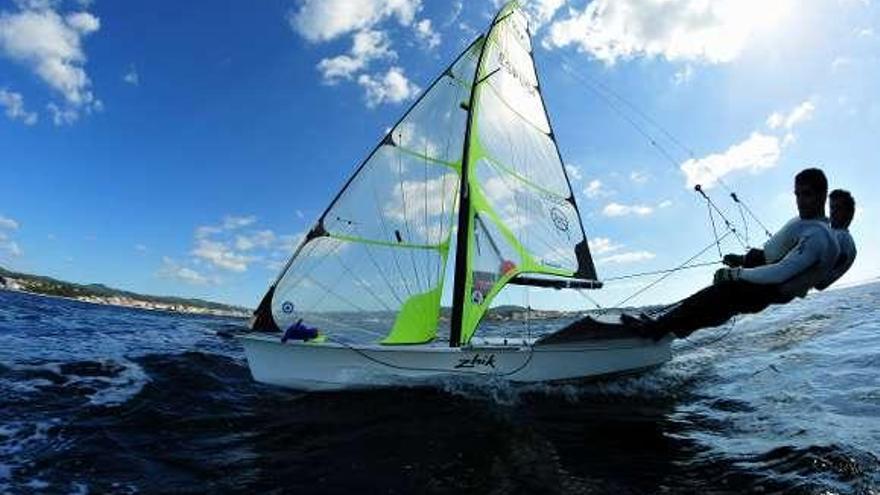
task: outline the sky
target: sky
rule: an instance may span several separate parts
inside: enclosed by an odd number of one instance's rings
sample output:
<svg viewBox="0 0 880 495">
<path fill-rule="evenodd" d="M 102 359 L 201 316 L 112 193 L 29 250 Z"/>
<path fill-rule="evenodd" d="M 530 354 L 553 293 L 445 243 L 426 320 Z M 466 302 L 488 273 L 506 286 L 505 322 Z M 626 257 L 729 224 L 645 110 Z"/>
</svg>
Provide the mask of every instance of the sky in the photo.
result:
<svg viewBox="0 0 880 495">
<path fill-rule="evenodd" d="M 143 293 L 197 297 L 254 307 L 295 247 L 361 160 L 434 77 L 486 27 L 501 4 L 497 1 L 377 0 L 302 0 L 185 2 L 0 0 L 0 266 L 83 283 L 98 283 Z M 807 166 L 822 166 L 832 186 L 851 190 L 859 206 L 851 230 L 860 253 L 841 285 L 880 277 L 880 198 L 872 194 L 880 182 L 876 148 L 880 127 L 880 6 L 876 0 L 737 0 L 596 0 L 588 1 L 534 0 L 527 3 L 543 97 L 578 201 L 601 279 L 675 267 L 714 241 L 705 201 L 691 187 L 698 182 L 738 228 L 747 245 L 760 245 L 765 238 L 756 222 L 742 216 L 725 188 L 736 192 L 771 231 L 796 214 L 792 192 L 794 173 Z M 656 278 L 646 277 L 614 281 L 588 295 L 601 305 L 671 302 L 710 282 L 713 266 L 676 273 L 627 302 L 626 298 Z M 578 294 L 549 292 L 527 296 L 534 307 L 585 308 L 594 304 Z M 727 236 L 722 251 L 742 251 L 742 246 Z M 718 250 L 712 247 L 697 262 L 718 261 Z M 500 303 L 519 303 L 518 295 L 499 298 Z"/>
</svg>

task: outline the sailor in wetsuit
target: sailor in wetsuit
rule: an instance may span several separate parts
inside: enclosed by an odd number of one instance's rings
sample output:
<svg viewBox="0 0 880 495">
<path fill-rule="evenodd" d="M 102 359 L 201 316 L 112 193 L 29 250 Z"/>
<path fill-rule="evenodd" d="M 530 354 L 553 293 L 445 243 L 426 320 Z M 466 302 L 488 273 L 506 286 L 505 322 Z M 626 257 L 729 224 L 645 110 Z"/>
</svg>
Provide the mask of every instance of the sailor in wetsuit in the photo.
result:
<svg viewBox="0 0 880 495">
<path fill-rule="evenodd" d="M 643 334 L 659 338 L 673 331 L 677 337 L 686 337 L 697 329 L 720 325 L 736 314 L 758 312 L 770 305 L 790 302 L 795 297 L 804 297 L 809 289 L 819 286 L 833 267 L 839 252 L 838 245 L 824 215 L 827 190 L 827 179 L 821 170 L 812 168 L 801 171 L 795 178 L 795 192 L 799 216 L 789 222 L 764 245 L 763 252 L 751 252 L 744 257 L 727 256 L 724 261 L 731 267 L 719 269 L 715 274 L 713 284 L 676 304 L 668 311 L 656 319 L 638 319 L 622 316 L 623 323 L 639 326 Z"/>
<path fill-rule="evenodd" d="M 838 243 L 839 253 L 833 268 L 826 275 L 823 281 L 816 285 L 817 290 L 823 290 L 832 284 L 846 273 L 852 265 L 856 256 L 856 249 L 855 244 L 848 230 L 854 216 L 855 208 L 855 202 L 850 192 L 842 189 L 836 189 L 829 194 L 830 210 L 830 225 L 834 236 Z M 724 257 L 724 263 L 730 267 L 752 268 L 767 264 L 768 255 L 772 262 L 785 254 L 795 242 L 796 230 L 804 226 L 804 221 L 799 216 L 788 222 L 784 227 L 765 244 L 764 249 L 751 249 L 745 256 L 733 254 L 729 254 Z"/>
<path fill-rule="evenodd" d="M 822 291 L 843 276 L 851 267 L 855 259 L 857 252 L 853 239 L 849 232 L 848 228 L 853 219 L 855 211 L 855 201 L 849 191 L 837 189 L 830 193 L 829 197 L 830 205 L 830 222 L 832 231 L 836 238 L 840 251 L 834 266 L 823 281 L 815 287 Z"/>
</svg>

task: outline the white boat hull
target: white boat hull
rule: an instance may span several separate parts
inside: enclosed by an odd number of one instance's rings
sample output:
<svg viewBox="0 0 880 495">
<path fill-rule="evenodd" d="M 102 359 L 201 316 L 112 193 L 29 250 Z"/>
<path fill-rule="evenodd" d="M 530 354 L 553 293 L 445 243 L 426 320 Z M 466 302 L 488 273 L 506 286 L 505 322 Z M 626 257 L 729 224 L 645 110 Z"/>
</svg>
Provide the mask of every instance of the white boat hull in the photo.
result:
<svg viewBox="0 0 880 495">
<path fill-rule="evenodd" d="M 277 335 L 250 334 L 240 336 L 253 378 L 262 383 L 303 390 L 330 390 L 372 388 L 424 383 L 451 377 L 474 377 L 478 379 L 500 379 L 524 383 L 551 382 L 585 379 L 639 371 L 658 366 L 671 359 L 671 337 L 657 342 L 641 338 L 596 339 L 565 344 L 507 345 L 501 340 L 486 340 L 481 343 L 458 348 L 436 345 L 381 346 L 327 343 L 280 342 Z"/>
</svg>

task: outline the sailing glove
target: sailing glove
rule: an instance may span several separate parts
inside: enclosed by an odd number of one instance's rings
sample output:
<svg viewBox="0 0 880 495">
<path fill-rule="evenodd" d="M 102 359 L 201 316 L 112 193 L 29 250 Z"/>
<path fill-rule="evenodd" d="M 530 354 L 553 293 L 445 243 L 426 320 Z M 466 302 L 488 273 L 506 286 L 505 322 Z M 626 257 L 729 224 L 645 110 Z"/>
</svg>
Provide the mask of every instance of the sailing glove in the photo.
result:
<svg viewBox="0 0 880 495">
<path fill-rule="evenodd" d="M 714 275 L 714 284 L 719 284 L 721 283 L 735 281 L 740 279 L 742 268 L 721 268 L 716 271 Z"/>
</svg>

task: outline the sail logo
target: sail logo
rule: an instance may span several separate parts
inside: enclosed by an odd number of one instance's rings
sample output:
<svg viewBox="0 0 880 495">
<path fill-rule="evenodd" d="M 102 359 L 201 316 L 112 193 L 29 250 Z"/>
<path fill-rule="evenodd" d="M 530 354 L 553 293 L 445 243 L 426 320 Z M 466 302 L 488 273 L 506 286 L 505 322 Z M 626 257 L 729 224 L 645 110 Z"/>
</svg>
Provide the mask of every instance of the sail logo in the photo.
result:
<svg viewBox="0 0 880 495">
<path fill-rule="evenodd" d="M 282 305 L 281 309 L 283 313 L 288 314 L 289 314 L 293 313 L 294 309 L 294 304 L 288 301 L 285 301 Z"/>
<path fill-rule="evenodd" d="M 560 209 L 556 207 L 552 207 L 550 210 L 550 216 L 553 223 L 557 230 L 564 232 L 569 232 L 569 222 L 568 218 Z"/>
<path fill-rule="evenodd" d="M 529 79 L 520 71 L 516 68 L 514 66 L 508 55 L 503 51 L 499 51 L 498 58 L 499 65 L 519 83 L 528 94 L 533 95 L 535 94 L 536 90 Z"/>
<path fill-rule="evenodd" d="M 466 369 L 481 368 L 486 369 L 488 368 L 495 369 L 495 354 L 478 354 L 473 355 L 472 357 L 467 357 L 459 358 L 459 362 L 453 367 L 456 369 Z"/>
</svg>

